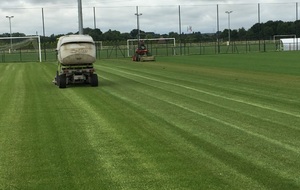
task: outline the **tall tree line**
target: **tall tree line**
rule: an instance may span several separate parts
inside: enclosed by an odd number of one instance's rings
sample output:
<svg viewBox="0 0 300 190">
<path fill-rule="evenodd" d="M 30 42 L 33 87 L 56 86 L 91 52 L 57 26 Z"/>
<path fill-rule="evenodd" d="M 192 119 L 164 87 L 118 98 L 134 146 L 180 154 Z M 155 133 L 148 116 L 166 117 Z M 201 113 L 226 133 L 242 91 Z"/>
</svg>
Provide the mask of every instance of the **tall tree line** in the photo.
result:
<svg viewBox="0 0 300 190">
<path fill-rule="evenodd" d="M 232 41 L 257 40 L 266 40 L 273 39 L 273 35 L 293 35 L 300 36 L 300 20 L 292 22 L 285 22 L 280 20 L 278 21 L 268 21 L 265 23 L 257 23 L 247 30 L 244 28 L 234 29 L 230 30 L 230 36 Z M 219 31 L 215 33 L 203 33 L 199 32 L 185 33 L 180 34 L 176 32 L 170 32 L 167 34 L 159 34 L 152 32 L 147 32 L 140 30 L 140 35 L 142 39 L 163 37 L 168 38 L 174 38 L 177 40 L 182 40 L 188 42 L 209 42 L 216 41 L 216 39 L 227 41 L 228 39 L 228 29 L 224 29 L 223 31 Z M 138 30 L 134 29 L 127 33 L 121 33 L 120 31 L 114 30 L 109 29 L 108 31 L 104 32 L 97 28 L 95 29 L 85 28 L 83 32 L 88 35 L 92 36 L 95 41 L 110 42 L 118 41 L 120 42 L 124 42 L 129 39 L 137 38 Z M 42 42 L 49 44 L 56 44 L 58 38 L 66 34 L 62 34 L 56 35 L 53 34 L 49 36 L 42 37 Z M 22 37 L 27 35 L 18 32 L 12 34 L 13 37 Z M 11 35 L 9 33 L 3 33 L 0 37 L 8 37 Z M 67 35 L 73 34 L 75 33 L 67 33 Z"/>
</svg>

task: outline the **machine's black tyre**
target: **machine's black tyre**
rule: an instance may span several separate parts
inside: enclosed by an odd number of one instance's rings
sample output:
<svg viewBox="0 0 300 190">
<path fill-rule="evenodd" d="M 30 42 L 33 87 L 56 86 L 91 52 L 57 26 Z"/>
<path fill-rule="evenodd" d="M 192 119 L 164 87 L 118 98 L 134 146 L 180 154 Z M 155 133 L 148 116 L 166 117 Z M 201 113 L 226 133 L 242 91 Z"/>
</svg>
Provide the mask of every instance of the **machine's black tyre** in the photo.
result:
<svg viewBox="0 0 300 190">
<path fill-rule="evenodd" d="M 59 81 L 58 83 L 59 79 L 58 71 L 56 71 L 56 75 L 54 81 L 55 85 L 58 85 Z"/>
<path fill-rule="evenodd" d="M 57 80 L 59 88 L 66 88 L 66 75 L 64 74 L 62 74 L 58 76 L 58 80 Z"/>
<path fill-rule="evenodd" d="M 95 87 L 98 86 L 98 78 L 97 74 L 91 74 L 90 79 L 91 86 Z"/>
<path fill-rule="evenodd" d="M 55 80 L 56 78 L 56 85 L 59 86 L 60 80 L 60 76 L 58 75 L 57 74 Z"/>
</svg>

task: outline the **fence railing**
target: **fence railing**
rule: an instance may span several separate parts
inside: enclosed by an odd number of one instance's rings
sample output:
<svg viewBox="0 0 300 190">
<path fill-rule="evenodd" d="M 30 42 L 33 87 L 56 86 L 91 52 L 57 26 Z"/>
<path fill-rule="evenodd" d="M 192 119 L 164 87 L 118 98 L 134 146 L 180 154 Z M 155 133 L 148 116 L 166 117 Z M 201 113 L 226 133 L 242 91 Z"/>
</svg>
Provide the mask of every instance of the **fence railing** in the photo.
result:
<svg viewBox="0 0 300 190">
<path fill-rule="evenodd" d="M 225 54 L 252 53 L 257 52 L 264 52 L 281 51 L 279 42 L 275 42 L 272 40 L 258 40 L 256 41 L 233 41 L 229 44 L 226 42 L 207 42 L 189 43 L 187 42 L 177 43 L 176 46 L 149 46 L 148 49 L 152 55 L 157 56 L 192 55 L 202 55 Z M 96 53 L 97 59 L 123 58 L 127 58 L 129 52 L 129 57 L 133 55 L 135 51 L 136 47 L 131 48 L 130 50 L 124 45 L 117 44 L 113 46 L 104 46 L 101 48 L 96 47 Z M 0 51 L 0 62 L 32 62 L 39 61 L 38 52 L 26 50 L 17 50 L 12 52 L 4 51 Z M 57 61 L 57 58 L 55 49 L 42 49 L 42 62 L 50 62 Z"/>
</svg>

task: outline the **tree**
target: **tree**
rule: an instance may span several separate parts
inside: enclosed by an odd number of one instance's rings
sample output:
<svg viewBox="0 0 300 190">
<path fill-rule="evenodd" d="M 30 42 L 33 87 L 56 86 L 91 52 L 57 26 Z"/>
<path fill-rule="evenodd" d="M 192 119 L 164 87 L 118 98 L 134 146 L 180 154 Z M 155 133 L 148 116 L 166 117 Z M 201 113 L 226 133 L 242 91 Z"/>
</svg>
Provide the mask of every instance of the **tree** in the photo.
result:
<svg viewBox="0 0 300 190">
<path fill-rule="evenodd" d="M 263 27 L 263 31 L 262 32 L 265 37 L 271 37 L 275 35 L 275 33 L 272 27 L 268 26 L 264 26 L 266 27 Z"/>
<path fill-rule="evenodd" d="M 251 27 L 247 31 L 245 28 L 233 29 L 231 31 L 231 40 L 256 40 L 269 39 L 275 35 L 288 35 L 295 34 L 300 37 L 300 20 L 292 22 L 274 21 L 270 20 L 265 23 L 256 23 Z M 228 40 L 228 29 L 224 29 L 223 31 L 219 31 L 213 34 L 203 34 L 199 31 L 200 32 L 194 32 L 190 34 L 180 34 L 176 32 L 170 32 L 167 34 L 159 34 L 152 32 L 147 32 L 140 30 L 140 38 L 157 38 L 161 37 L 168 38 L 174 38 L 177 40 L 188 42 L 213 41 L 215 41 L 216 37 L 220 40 Z M 96 41 L 125 41 L 129 39 L 137 38 L 138 30 L 134 29 L 129 32 L 122 33 L 118 31 L 109 29 L 108 31 L 104 33 L 99 29 L 84 28 L 84 33 L 90 35 Z M 42 43 L 55 44 L 57 43 L 57 39 L 65 34 L 60 34 L 56 35 L 52 34 L 49 36 L 41 36 Z M 13 37 L 19 37 L 26 36 L 26 34 L 17 32 L 12 34 Z M 8 37 L 11 35 L 8 33 L 3 33 L 0 37 Z M 67 35 L 75 34 L 70 32 Z"/>
<path fill-rule="evenodd" d="M 23 37 L 27 36 L 23 33 L 15 32 L 17 33 L 12 33 L 12 37 Z M 0 35 L 0 37 L 10 37 L 10 33 L 2 33 L 4 34 Z"/>
<path fill-rule="evenodd" d="M 263 24 L 259 23 L 257 23 L 253 25 L 248 31 L 249 33 L 250 31 L 252 41 L 254 39 L 261 39 L 263 36 L 261 31 L 262 29 Z"/>
<path fill-rule="evenodd" d="M 179 38 L 179 34 L 175 32 L 169 32 L 168 36 L 171 38 L 177 38 L 175 39 Z"/>
<path fill-rule="evenodd" d="M 137 29 L 133 29 L 130 33 L 131 37 L 134 38 L 138 38 L 138 30 Z M 145 32 L 141 30 L 140 31 L 140 35 L 145 34 Z M 142 37 L 141 36 L 141 38 L 142 38 Z"/>
<path fill-rule="evenodd" d="M 298 20 L 294 22 L 295 26 L 295 34 L 298 36 L 300 36 L 300 20 Z"/>
<path fill-rule="evenodd" d="M 97 28 L 95 29 L 88 28 L 84 28 L 83 30 L 84 34 L 86 34 L 90 35 L 93 39 L 95 41 L 101 41 L 102 39 L 102 34 L 103 34 L 101 30 Z"/>
<path fill-rule="evenodd" d="M 110 41 L 119 41 L 123 38 L 121 38 L 121 33 L 118 31 L 109 29 L 108 31 L 103 34 L 103 40 Z"/>
<path fill-rule="evenodd" d="M 158 34 L 153 33 L 155 32 L 147 32 L 145 34 L 145 38 L 147 39 L 154 38 L 158 38 L 161 36 Z"/>
<path fill-rule="evenodd" d="M 231 34 L 231 39 L 234 40 L 238 40 L 238 30 L 234 29 L 233 31 L 232 29 L 230 36 Z"/>
<path fill-rule="evenodd" d="M 257 39 L 257 37 L 253 31 L 254 30 L 250 29 L 247 31 L 246 38 L 246 39 L 250 40 Z"/>
<path fill-rule="evenodd" d="M 247 32 L 243 26 L 242 28 L 238 29 L 238 39 L 241 40 L 245 40 L 247 35 Z"/>
<path fill-rule="evenodd" d="M 130 33 L 121 33 L 121 37 L 123 41 L 124 40 L 131 39 L 131 37 Z"/>
<path fill-rule="evenodd" d="M 219 38 L 222 39 L 228 40 L 228 29 L 225 29 L 220 33 Z"/>
<path fill-rule="evenodd" d="M 287 23 L 280 21 L 277 26 L 277 34 L 289 34 L 289 28 L 288 23 Z"/>
</svg>

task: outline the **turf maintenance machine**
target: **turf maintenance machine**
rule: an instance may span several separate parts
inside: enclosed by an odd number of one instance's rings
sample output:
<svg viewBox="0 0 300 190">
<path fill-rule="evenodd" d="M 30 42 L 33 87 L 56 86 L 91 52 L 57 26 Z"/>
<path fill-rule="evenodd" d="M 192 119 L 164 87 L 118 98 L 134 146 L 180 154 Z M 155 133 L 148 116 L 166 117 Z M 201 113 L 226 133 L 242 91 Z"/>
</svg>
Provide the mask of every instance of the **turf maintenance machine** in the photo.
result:
<svg viewBox="0 0 300 190">
<path fill-rule="evenodd" d="M 57 51 L 58 65 L 56 76 L 53 82 L 60 88 L 65 88 L 69 84 L 83 83 L 87 83 L 93 86 L 98 86 L 98 77 L 92 64 L 96 61 L 96 51 L 95 44 L 91 36 L 85 35 L 67 35 L 59 38 L 56 51 Z"/>
<path fill-rule="evenodd" d="M 155 61 L 155 56 L 151 55 L 151 54 L 145 45 L 143 41 L 139 41 L 138 43 L 138 47 L 135 52 L 135 53 L 132 58 L 133 61 Z"/>
</svg>

